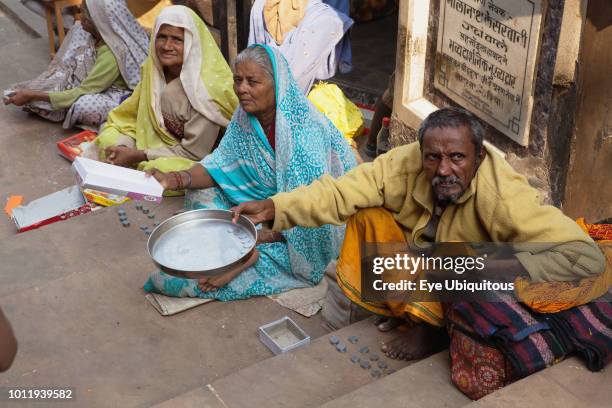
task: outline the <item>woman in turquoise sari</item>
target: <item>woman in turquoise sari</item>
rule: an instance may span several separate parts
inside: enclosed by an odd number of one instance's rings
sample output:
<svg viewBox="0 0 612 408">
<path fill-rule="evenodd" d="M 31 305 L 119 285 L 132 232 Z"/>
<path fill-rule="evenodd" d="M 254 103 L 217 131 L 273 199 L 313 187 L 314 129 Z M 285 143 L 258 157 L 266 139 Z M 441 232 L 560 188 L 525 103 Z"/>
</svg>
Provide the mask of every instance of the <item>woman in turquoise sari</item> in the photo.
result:
<svg viewBox="0 0 612 408">
<path fill-rule="evenodd" d="M 211 208 L 228 209 L 242 202 L 265 199 L 279 192 L 290 191 L 299 186 L 309 184 L 325 173 L 338 178 L 356 165 L 356 160 L 349 145 L 331 122 L 308 101 L 294 79 L 286 61 L 279 51 L 262 45 L 254 45 L 241 52 L 236 59 L 234 74 L 234 88 L 240 103 L 218 148 L 188 171 L 165 173 L 155 170 L 150 172 L 166 189 L 175 190 L 187 188 L 186 209 Z M 160 271 L 154 273 L 145 284 L 144 291 L 161 293 L 169 296 L 213 298 L 224 301 L 278 293 L 292 289 L 316 285 L 322 279 L 326 265 L 338 256 L 344 233 L 344 227 L 327 225 L 319 228 L 295 228 L 282 233 L 261 233 L 253 256 L 240 268 L 221 276 L 194 280 L 173 277 Z"/>
</svg>

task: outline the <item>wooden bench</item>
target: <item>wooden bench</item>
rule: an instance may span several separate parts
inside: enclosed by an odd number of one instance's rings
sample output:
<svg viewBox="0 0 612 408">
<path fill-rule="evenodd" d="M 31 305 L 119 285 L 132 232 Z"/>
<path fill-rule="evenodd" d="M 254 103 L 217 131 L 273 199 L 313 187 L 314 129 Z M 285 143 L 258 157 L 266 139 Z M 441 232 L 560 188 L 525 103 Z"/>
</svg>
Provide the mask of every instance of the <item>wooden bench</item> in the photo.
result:
<svg viewBox="0 0 612 408">
<path fill-rule="evenodd" d="M 53 15 L 54 13 L 58 34 L 58 49 L 65 37 L 65 31 L 63 21 L 62 10 L 67 7 L 81 6 L 82 0 L 44 0 L 45 9 L 47 24 L 51 59 L 55 56 L 56 51 L 55 44 L 55 34 L 53 24 Z M 75 20 L 80 17 L 78 11 L 75 15 Z"/>
</svg>

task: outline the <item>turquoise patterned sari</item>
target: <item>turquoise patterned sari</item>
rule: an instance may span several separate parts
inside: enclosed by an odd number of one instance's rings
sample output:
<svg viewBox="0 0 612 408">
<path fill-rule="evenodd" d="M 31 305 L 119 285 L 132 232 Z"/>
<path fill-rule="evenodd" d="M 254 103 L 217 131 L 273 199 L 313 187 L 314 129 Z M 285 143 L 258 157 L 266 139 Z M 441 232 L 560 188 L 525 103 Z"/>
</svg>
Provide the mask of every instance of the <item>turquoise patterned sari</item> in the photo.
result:
<svg viewBox="0 0 612 408">
<path fill-rule="evenodd" d="M 337 178 L 357 165 L 352 150 L 335 126 L 306 99 L 292 75 L 287 62 L 278 50 L 255 44 L 267 50 L 274 69 L 276 100 L 275 137 L 275 151 L 270 145 L 258 120 L 241 108 L 237 109 L 218 148 L 201 162 L 219 187 L 187 192 L 186 209 L 211 208 L 227 209 L 245 201 L 266 199 L 277 193 L 290 191 L 302 185 L 307 185 L 327 173 Z M 344 227 L 328 225 L 318 228 L 296 227 L 283 233 L 286 242 L 261 244 L 257 246 L 260 256 L 256 264 L 244 271 L 225 286 L 213 292 L 201 292 L 195 280 L 172 277 L 160 271 L 153 274 L 144 286 L 145 291 L 161 293 L 169 296 L 213 298 L 224 301 L 274 294 L 296 288 L 316 285 L 322 279 L 326 265 L 338 256 L 344 235 Z"/>
</svg>

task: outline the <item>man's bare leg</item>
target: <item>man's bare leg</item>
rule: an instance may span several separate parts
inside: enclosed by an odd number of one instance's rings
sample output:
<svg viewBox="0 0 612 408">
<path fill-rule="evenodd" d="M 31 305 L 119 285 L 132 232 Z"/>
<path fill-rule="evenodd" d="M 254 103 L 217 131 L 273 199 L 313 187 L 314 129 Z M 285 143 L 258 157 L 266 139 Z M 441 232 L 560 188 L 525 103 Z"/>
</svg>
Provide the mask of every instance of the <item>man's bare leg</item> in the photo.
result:
<svg viewBox="0 0 612 408">
<path fill-rule="evenodd" d="M 383 332 L 387 332 L 392 330 L 397 327 L 405 323 L 403 319 L 395 317 L 378 316 L 374 321 L 374 323 L 377 327 L 379 331 Z"/>
<path fill-rule="evenodd" d="M 440 328 L 424 323 L 419 323 L 411 326 L 404 331 L 398 331 L 398 336 L 381 346 L 381 351 L 390 358 L 406 361 L 423 358 L 442 350 L 447 347 L 449 342 L 448 337 L 444 328 Z"/>
</svg>

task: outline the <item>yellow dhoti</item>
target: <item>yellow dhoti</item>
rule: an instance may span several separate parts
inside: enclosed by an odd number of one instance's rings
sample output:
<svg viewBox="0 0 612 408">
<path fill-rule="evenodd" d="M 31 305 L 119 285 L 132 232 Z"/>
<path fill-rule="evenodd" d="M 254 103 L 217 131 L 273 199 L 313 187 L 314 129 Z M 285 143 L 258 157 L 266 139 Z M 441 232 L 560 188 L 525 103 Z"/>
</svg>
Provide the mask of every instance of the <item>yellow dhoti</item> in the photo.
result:
<svg viewBox="0 0 612 408">
<path fill-rule="evenodd" d="M 442 326 L 444 317 L 442 306 L 439 302 L 405 302 L 387 301 L 383 302 L 363 301 L 362 296 L 361 265 L 363 254 L 363 244 L 381 244 L 406 243 L 406 239 L 401 227 L 393 218 L 390 212 L 382 208 L 370 208 L 361 210 L 348 220 L 343 244 L 337 266 L 337 280 L 340 287 L 350 300 L 369 311 L 383 316 L 408 317 L 416 321 L 423 321 L 436 326 Z M 574 281 L 558 282 L 544 282 L 536 283 L 524 278 L 517 278 L 515 282 L 515 293 L 518 299 L 532 310 L 542 313 L 554 313 L 591 302 L 606 293 L 612 284 L 612 241 L 598 241 L 598 243 L 606 258 L 605 272 L 600 275 Z"/>
<path fill-rule="evenodd" d="M 437 326 L 443 326 L 443 310 L 440 302 L 407 302 L 391 301 L 381 302 L 363 301 L 362 296 L 361 267 L 363 243 L 381 244 L 406 243 L 406 239 L 401 227 L 393 218 L 390 212 L 383 208 L 369 208 L 361 210 L 349 219 L 347 223 L 345 237 L 338 261 L 337 268 L 337 280 L 340 287 L 348 298 L 353 302 L 369 311 L 384 316 L 407 317 L 415 321 L 422 321 Z"/>
<path fill-rule="evenodd" d="M 544 282 L 534 283 L 527 279 L 519 278 L 515 281 L 515 292 L 519 300 L 534 311 L 542 313 L 555 313 L 592 302 L 606 293 L 612 285 L 612 240 L 598 240 L 597 243 L 605 256 L 605 268 L 603 274 L 573 281 L 557 282 Z M 579 225 L 588 233 L 587 227 L 582 220 L 578 220 Z M 611 232 L 612 228 L 608 227 Z"/>
</svg>

